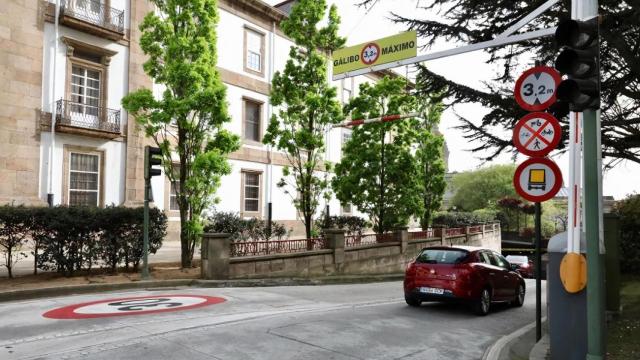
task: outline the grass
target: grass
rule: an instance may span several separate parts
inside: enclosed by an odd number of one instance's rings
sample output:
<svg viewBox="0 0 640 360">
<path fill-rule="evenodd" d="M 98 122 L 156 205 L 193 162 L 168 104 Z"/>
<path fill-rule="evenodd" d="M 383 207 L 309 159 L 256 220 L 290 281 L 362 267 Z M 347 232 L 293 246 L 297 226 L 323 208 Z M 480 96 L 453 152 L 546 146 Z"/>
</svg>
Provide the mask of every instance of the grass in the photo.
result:
<svg viewBox="0 0 640 360">
<path fill-rule="evenodd" d="M 607 359 L 622 360 L 635 360 L 640 359 L 640 275 L 626 275 L 622 277 L 621 292 L 621 304 L 623 308 L 620 317 L 610 324 L 608 331 L 608 341 L 607 345 L 608 355 Z"/>
</svg>

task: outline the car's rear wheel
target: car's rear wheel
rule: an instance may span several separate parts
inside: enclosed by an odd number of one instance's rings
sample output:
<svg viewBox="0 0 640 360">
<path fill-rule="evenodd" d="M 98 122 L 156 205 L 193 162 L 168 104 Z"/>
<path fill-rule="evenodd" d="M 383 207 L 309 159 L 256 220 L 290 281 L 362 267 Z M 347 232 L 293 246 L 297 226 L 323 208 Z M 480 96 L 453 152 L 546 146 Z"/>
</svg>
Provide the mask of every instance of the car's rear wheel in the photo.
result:
<svg viewBox="0 0 640 360">
<path fill-rule="evenodd" d="M 524 285 L 520 283 L 517 287 L 516 292 L 516 294 L 515 298 L 512 303 L 514 306 L 519 307 L 523 306 L 524 302 L 525 294 L 525 289 Z"/>
<path fill-rule="evenodd" d="M 490 309 L 491 299 L 491 294 L 488 288 L 484 288 L 481 293 L 480 297 L 476 302 L 474 305 L 474 310 L 477 315 L 484 316 L 488 314 Z"/>
<path fill-rule="evenodd" d="M 414 307 L 418 307 L 421 305 L 421 301 L 420 300 L 415 298 L 415 297 L 405 295 L 405 300 L 408 305 Z"/>
</svg>

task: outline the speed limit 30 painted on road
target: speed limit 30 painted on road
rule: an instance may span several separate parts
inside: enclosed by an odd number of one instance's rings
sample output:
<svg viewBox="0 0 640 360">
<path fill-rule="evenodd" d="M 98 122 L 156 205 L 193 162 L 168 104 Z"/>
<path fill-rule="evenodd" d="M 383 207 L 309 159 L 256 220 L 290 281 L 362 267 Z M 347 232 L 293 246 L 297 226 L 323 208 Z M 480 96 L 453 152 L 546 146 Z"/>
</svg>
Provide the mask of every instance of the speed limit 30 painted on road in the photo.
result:
<svg viewBox="0 0 640 360">
<path fill-rule="evenodd" d="M 516 82 L 514 92 L 517 103 L 524 109 L 528 111 L 540 111 L 545 109 L 552 105 L 556 100 L 556 91 L 557 87 L 561 81 L 561 75 L 553 68 L 545 66 L 536 66 L 526 71 L 520 76 Z"/>
<path fill-rule="evenodd" d="M 192 309 L 221 303 L 227 301 L 223 298 L 198 295 L 156 295 L 152 296 L 147 296 L 120 298 L 87 302 L 58 308 L 47 312 L 43 314 L 44 317 L 54 319 L 81 319 L 148 314 Z"/>
</svg>

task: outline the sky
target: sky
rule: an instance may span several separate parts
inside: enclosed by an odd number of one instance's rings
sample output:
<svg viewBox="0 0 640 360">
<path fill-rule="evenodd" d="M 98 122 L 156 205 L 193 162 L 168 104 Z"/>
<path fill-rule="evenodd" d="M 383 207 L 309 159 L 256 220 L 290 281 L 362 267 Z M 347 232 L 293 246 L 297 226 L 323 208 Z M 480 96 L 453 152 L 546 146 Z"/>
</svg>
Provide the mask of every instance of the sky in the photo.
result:
<svg viewBox="0 0 640 360">
<path fill-rule="evenodd" d="M 407 29 L 401 24 L 394 24 L 389 18 L 392 11 L 401 15 L 437 18 L 437 14 L 430 14 L 416 8 L 416 0 L 383 0 L 368 12 L 363 8 L 355 6 L 356 0 L 331 0 L 327 2 L 337 4 L 341 20 L 340 35 L 347 38 L 347 46 L 354 45 L 399 33 Z M 490 110 L 478 104 L 463 104 L 447 110 L 443 115 L 440 126 L 450 152 L 448 165 L 450 171 L 464 171 L 494 164 L 513 163 L 511 154 L 502 155 L 490 163 L 485 163 L 479 158 L 479 154 L 467 151 L 479 144 L 469 142 L 461 131 L 453 128 L 460 124 L 457 114 L 469 119 L 478 121 Z M 482 50 L 431 61 L 425 63 L 432 71 L 458 83 L 478 89 L 487 90 L 482 82 L 494 77 L 499 65 L 485 64 L 488 57 Z M 618 200 L 632 193 L 640 193 L 640 165 L 629 161 L 625 161 L 604 173 L 603 184 L 603 194 L 613 196 Z M 555 160 L 563 173 L 565 183 L 568 182 L 569 161 L 567 156 L 552 153 L 551 157 Z M 421 54 L 465 45 L 461 43 L 442 42 L 429 49 L 417 51 Z M 496 129 L 497 132 L 504 134 L 503 138 L 511 135 L 509 129 Z M 524 71 L 534 64 L 519 64 L 519 71 Z M 266 0 L 273 5 L 278 3 L 282 0 Z M 516 163 L 524 161 L 526 157 L 518 156 Z M 404 74 L 405 69 L 394 69 Z"/>
</svg>

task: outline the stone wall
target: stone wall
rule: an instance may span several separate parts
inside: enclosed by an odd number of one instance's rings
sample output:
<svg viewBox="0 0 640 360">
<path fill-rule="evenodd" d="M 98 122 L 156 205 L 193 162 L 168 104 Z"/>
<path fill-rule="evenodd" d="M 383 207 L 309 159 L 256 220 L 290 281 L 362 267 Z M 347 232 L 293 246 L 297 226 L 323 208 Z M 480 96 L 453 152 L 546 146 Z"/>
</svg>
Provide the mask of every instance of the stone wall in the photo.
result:
<svg viewBox="0 0 640 360">
<path fill-rule="evenodd" d="M 39 110 L 42 105 L 43 33 L 43 5 L 40 1 L 32 0 L 27 1 L 3 0 L 0 12 L 0 204 L 8 203 L 38 205 L 46 203 L 39 196 L 39 171 L 40 153 Z"/>
<path fill-rule="evenodd" d="M 203 238 L 203 270 L 203 277 L 209 279 L 230 279 L 280 277 L 312 277 L 332 275 L 355 275 L 400 273 L 404 271 L 406 264 L 414 258 L 422 248 L 437 245 L 457 245 L 476 246 L 500 251 L 500 224 L 484 225 L 482 233 L 470 234 L 467 227 L 464 235 L 413 240 L 408 240 L 408 232 L 405 228 L 396 232 L 397 241 L 362 245 L 355 247 L 345 247 L 344 234 L 342 230 L 327 230 L 327 249 L 289 253 L 236 257 L 230 257 L 231 247 L 228 237 L 217 234 L 205 234 Z"/>
</svg>

